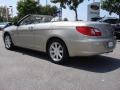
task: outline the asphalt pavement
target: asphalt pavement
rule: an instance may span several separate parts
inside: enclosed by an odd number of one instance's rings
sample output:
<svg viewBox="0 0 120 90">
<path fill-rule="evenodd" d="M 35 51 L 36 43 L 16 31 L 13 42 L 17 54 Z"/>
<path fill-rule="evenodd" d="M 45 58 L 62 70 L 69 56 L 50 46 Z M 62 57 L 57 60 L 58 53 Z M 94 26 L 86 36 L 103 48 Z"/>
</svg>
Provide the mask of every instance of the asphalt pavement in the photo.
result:
<svg viewBox="0 0 120 90">
<path fill-rule="evenodd" d="M 70 61 L 64 65 L 58 65 L 53 63 L 49 61 L 48 57 L 45 53 L 19 48 L 16 49 L 11 51 L 4 48 L 4 43 L 3 43 L 1 31 L 0 32 L 0 90 L 120 90 L 120 42 L 117 42 L 117 45 L 113 53 L 105 54 L 99 56 L 91 57 L 80 57 L 70 58 Z"/>
</svg>

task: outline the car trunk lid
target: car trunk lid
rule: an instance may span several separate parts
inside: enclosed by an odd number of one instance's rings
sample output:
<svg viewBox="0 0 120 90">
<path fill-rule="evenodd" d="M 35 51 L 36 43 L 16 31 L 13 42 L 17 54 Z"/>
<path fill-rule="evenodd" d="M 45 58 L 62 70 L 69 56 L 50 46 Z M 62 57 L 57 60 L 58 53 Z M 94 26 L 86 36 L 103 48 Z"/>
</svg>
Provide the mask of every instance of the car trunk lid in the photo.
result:
<svg viewBox="0 0 120 90">
<path fill-rule="evenodd" d="M 96 24 L 92 24 L 89 26 L 99 29 L 102 34 L 100 37 L 113 37 L 114 35 L 114 31 L 111 25 L 110 24 L 102 23 L 94 23 Z"/>
</svg>

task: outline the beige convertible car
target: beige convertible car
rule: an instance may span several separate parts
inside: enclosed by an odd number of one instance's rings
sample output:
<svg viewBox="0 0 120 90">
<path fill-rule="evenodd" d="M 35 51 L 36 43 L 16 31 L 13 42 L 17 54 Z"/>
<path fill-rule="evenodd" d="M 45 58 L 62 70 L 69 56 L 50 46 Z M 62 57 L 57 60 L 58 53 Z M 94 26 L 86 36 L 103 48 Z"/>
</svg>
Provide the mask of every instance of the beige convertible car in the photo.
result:
<svg viewBox="0 0 120 90">
<path fill-rule="evenodd" d="M 4 30 L 3 35 L 4 42 L 7 49 L 13 49 L 14 46 L 16 46 L 30 49 L 44 52 L 48 53 L 49 56 L 51 60 L 55 63 L 61 63 L 67 60 L 68 56 L 72 57 L 75 56 L 90 56 L 107 53 L 112 52 L 115 47 L 116 43 L 116 40 L 114 36 L 114 32 L 111 26 L 108 24 L 97 22 L 92 22 L 72 21 L 60 21 L 54 20 L 54 18 L 50 16 L 44 15 L 28 15 L 23 18 L 16 24 L 9 27 Z"/>
</svg>

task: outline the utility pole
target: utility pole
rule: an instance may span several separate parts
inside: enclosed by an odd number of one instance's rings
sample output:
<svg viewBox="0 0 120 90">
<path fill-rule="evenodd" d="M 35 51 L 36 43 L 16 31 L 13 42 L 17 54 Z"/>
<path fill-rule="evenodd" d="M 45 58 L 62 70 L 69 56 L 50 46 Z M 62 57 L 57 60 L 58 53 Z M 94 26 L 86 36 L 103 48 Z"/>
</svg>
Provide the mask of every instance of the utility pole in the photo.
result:
<svg viewBox="0 0 120 90">
<path fill-rule="evenodd" d="M 48 5 L 48 1 L 46 0 L 46 7 Z"/>
</svg>

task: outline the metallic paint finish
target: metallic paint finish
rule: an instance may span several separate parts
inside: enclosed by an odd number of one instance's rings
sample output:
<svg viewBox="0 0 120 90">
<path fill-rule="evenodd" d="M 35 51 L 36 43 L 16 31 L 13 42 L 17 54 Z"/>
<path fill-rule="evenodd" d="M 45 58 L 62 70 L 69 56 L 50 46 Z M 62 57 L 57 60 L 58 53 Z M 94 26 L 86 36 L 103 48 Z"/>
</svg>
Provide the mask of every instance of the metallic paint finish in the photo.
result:
<svg viewBox="0 0 120 90">
<path fill-rule="evenodd" d="M 116 43 L 116 39 L 114 38 L 113 31 L 112 27 L 108 24 L 106 24 L 98 22 L 67 22 L 61 21 L 63 22 L 53 22 L 43 23 L 27 25 L 15 26 L 14 25 L 5 29 L 3 33 L 3 36 L 7 31 L 11 36 L 12 40 L 14 44 L 14 45 L 26 48 L 29 48 L 35 50 L 46 52 L 46 45 L 49 38 L 55 37 L 59 38 L 64 41 L 68 50 L 69 54 L 69 56 L 85 56 L 96 55 L 105 53 L 112 52 L 115 47 Z M 76 31 L 76 26 L 86 26 L 93 27 L 98 29 L 102 32 L 102 36 L 95 37 L 94 35 L 93 37 L 89 36 L 83 35 Z M 113 47 L 110 47 L 109 49 L 108 44 L 109 42 L 113 42 Z"/>
</svg>

